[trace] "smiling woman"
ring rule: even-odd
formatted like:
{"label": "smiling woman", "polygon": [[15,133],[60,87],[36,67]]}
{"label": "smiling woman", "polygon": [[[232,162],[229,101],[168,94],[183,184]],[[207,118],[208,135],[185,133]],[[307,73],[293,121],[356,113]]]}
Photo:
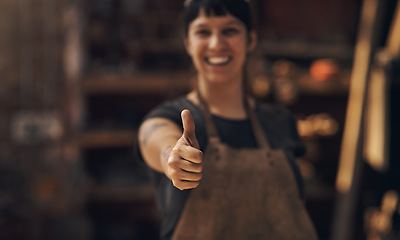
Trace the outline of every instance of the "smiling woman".
{"label": "smiling woman", "polygon": [[[208,16],[204,10],[200,9],[198,17],[190,23],[188,32],[184,39],[184,41],[187,51],[191,57],[198,74],[201,89],[207,86],[202,82],[217,83],[230,82],[232,87],[240,88],[243,75],[243,67],[247,53],[254,49],[256,41],[256,37],[253,31],[248,33],[244,24],[234,16],[228,13],[222,17],[212,13]],[[217,91],[221,84],[218,85],[212,84],[212,88]]]}
{"label": "smiling woman", "polygon": [[158,204],[162,215],[162,221],[160,234],[163,239],[260,239],[303,240],[313,240],[317,239],[315,230],[302,201],[303,193],[301,176],[294,157],[302,156],[305,150],[297,132],[296,121],[289,111],[280,107],[258,102],[246,95],[243,86],[244,79],[243,71],[248,53],[254,50],[257,42],[255,33],[252,27],[249,2],[242,0],[193,0],[187,2],[185,9],[185,33],[183,39],[187,52],[191,57],[197,73],[198,84],[197,89],[184,96],[161,105],[148,114],[139,129],[139,138],[142,157],[149,167],[155,183]]}

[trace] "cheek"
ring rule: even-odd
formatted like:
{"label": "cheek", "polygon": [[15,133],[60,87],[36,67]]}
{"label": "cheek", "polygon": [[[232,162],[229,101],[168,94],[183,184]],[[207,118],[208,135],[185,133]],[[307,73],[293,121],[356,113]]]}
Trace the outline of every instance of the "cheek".
{"label": "cheek", "polygon": [[236,53],[239,58],[243,60],[245,58],[246,58],[248,51],[248,46],[246,42],[242,41],[237,41],[234,46],[235,48]]}
{"label": "cheek", "polygon": [[231,42],[231,46],[232,46],[237,50],[235,51],[240,52],[246,55],[249,44],[247,38],[241,37],[240,38],[236,38]]}
{"label": "cheek", "polygon": [[202,53],[204,51],[204,47],[201,43],[194,41],[189,45],[188,52],[194,62],[199,60],[200,57],[201,59]]}

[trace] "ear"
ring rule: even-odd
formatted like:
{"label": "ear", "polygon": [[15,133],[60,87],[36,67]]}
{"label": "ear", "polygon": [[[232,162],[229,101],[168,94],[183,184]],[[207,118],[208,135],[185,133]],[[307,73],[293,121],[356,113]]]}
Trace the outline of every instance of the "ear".
{"label": "ear", "polygon": [[248,40],[248,45],[247,50],[248,52],[252,52],[255,48],[257,44],[257,33],[253,30],[249,33]]}

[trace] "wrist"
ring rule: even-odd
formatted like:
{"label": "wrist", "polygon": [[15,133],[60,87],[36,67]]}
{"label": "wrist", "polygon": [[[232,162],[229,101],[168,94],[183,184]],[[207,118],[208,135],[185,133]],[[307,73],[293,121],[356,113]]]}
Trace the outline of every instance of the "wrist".
{"label": "wrist", "polygon": [[161,165],[163,169],[165,174],[167,175],[168,164],[168,160],[170,156],[172,150],[172,146],[168,146],[163,149],[162,149],[160,153],[160,157]]}

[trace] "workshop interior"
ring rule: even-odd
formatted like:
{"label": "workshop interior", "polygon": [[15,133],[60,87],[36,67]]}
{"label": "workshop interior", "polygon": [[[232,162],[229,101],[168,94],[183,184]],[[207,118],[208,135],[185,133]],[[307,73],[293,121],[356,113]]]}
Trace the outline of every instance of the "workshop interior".
{"label": "workshop interior", "polygon": [[[194,86],[195,71],[183,45],[181,29],[183,0],[0,0],[0,239],[25,240],[157,240],[160,218],[154,198],[155,193],[145,165],[138,157],[137,139],[138,127],[147,113],[161,103],[189,92]],[[393,0],[251,0],[258,36],[258,45],[250,57],[247,70],[250,92],[259,101],[281,105],[292,111],[296,117],[299,134],[307,149],[306,155],[297,160],[304,180],[306,205],[320,240],[400,240],[400,66],[400,1]]]}

